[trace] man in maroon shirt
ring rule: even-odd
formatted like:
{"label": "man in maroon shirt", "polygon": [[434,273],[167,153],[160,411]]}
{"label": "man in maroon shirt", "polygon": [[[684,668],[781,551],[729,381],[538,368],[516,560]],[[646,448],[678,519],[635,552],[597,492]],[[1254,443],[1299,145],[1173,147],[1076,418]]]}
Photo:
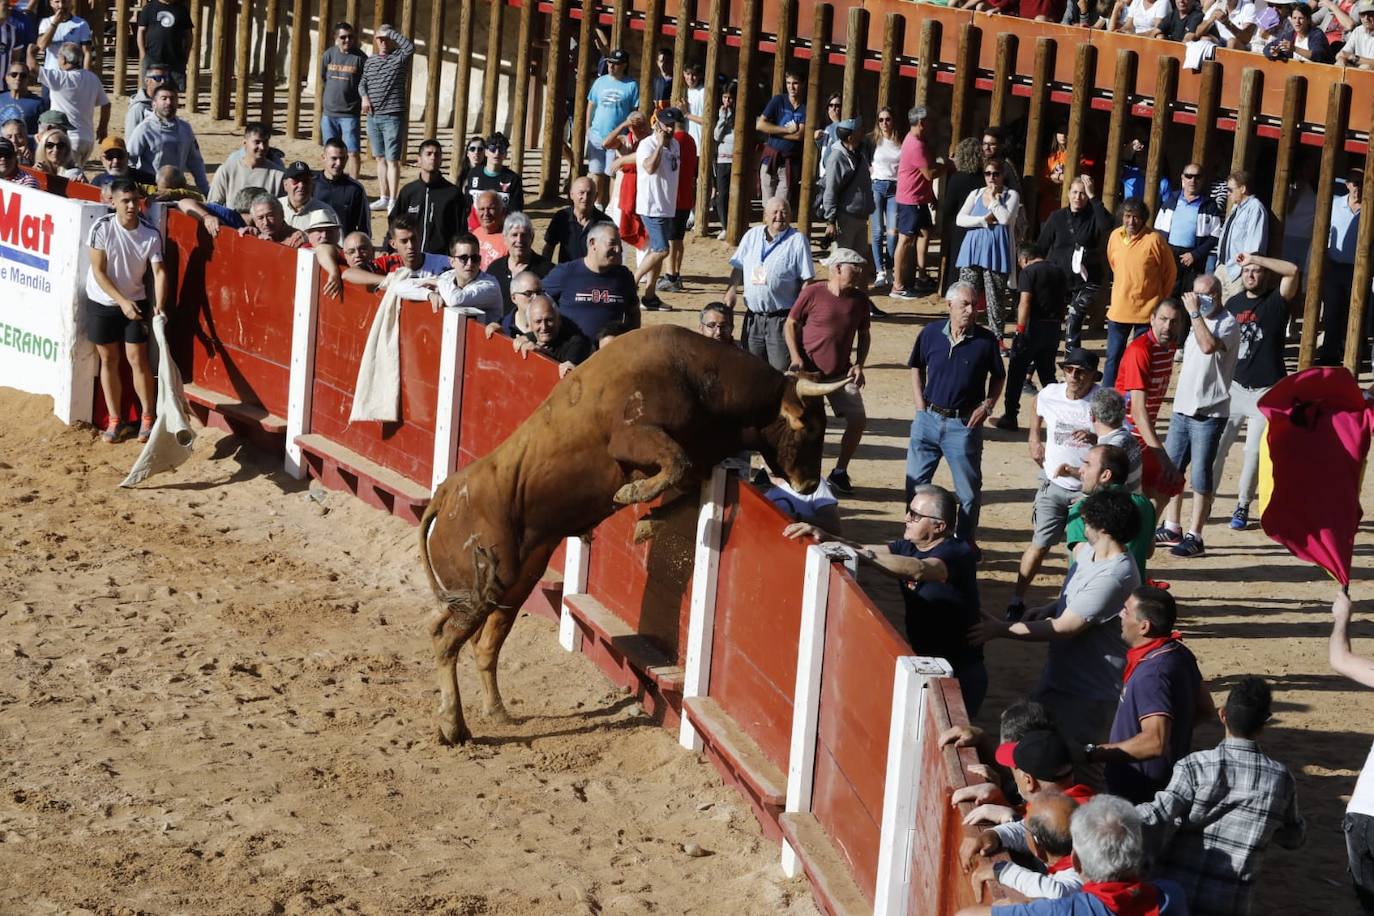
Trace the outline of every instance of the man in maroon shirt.
{"label": "man in maroon shirt", "polygon": [[[826,283],[813,283],[805,287],[790,310],[784,326],[784,334],[790,357],[789,371],[818,371],[825,380],[848,375],[850,383],[827,397],[835,414],[846,421],[836,465],[826,479],[833,490],[845,496],[854,492],[846,469],[861,440],[866,423],[866,414],[860,389],[865,385],[863,366],[869,352],[871,301],[864,291],[863,272],[867,263],[863,256],[849,248],[837,248],[826,264],[831,270]],[[851,360],[857,337],[857,356]]]}

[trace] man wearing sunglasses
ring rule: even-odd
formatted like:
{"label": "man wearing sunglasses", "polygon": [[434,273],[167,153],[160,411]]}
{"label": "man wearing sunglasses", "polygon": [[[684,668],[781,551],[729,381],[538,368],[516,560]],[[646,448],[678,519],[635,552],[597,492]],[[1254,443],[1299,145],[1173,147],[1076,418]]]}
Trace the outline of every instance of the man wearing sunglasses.
{"label": "man wearing sunglasses", "polygon": [[499,288],[492,277],[480,269],[480,253],[478,240],[469,234],[455,236],[450,247],[449,268],[437,276],[413,277],[403,282],[398,288],[400,298],[408,300],[428,300],[436,313],[444,307],[459,309],[461,313],[485,324],[499,321],[502,314],[502,300]]}
{"label": "man wearing sunglasses", "polygon": [[49,101],[31,92],[30,73],[22,57],[12,59],[6,71],[6,91],[0,93],[0,123],[15,117],[23,120],[29,135],[37,132],[38,117],[49,108]]}
{"label": "man wearing sunglasses", "polygon": [[7,140],[0,138],[0,180],[32,188],[38,188],[37,180],[20,168],[17,153],[14,145]]}
{"label": "man wearing sunglasses", "polygon": [[483,145],[484,165],[468,171],[462,191],[465,196],[463,204],[467,212],[466,224],[469,230],[474,231],[480,227],[475,207],[476,200],[485,191],[491,191],[501,198],[504,214],[523,213],[524,203],[522,180],[520,175],[505,165],[509,144],[503,133],[495,132],[486,138]]}
{"label": "man wearing sunglasses", "polygon": [[1342,49],[1337,56],[1336,65],[1355,67],[1366,70],[1374,70],[1374,2],[1365,1],[1357,4],[1354,11],[1360,22],[1359,27],[1349,30]]}
{"label": "man wearing sunglasses", "polygon": [[588,173],[595,183],[598,203],[603,207],[609,202],[610,181],[609,164],[616,157],[616,152],[603,146],[605,139],[639,107],[639,84],[628,77],[628,54],[622,49],[616,48],[607,57],[608,72],[595,80],[589,89],[587,111],[588,118],[586,160]]}
{"label": "man wearing sunglasses", "polygon": [[152,113],[152,98],[157,87],[169,81],[169,77],[165,68],[158,65],[150,65],[146,70],[142,84],[130,101],[124,124],[124,138],[131,137],[138,125]]}
{"label": "man wearing sunglasses", "polygon": [[360,170],[360,150],[361,99],[359,88],[367,56],[357,47],[354,28],[350,22],[340,21],[334,27],[334,44],[321,58],[320,79],[323,87],[321,127],[322,139],[326,142],[336,139],[342,141],[347,151],[346,172],[356,180]]}
{"label": "man wearing sunglasses", "polygon": [[821,543],[837,543],[853,549],[858,560],[900,580],[905,609],[905,630],[909,642],[917,655],[946,658],[955,672],[970,716],[976,715],[987,691],[988,681],[981,647],[970,645],[967,633],[981,618],[974,552],[968,543],[953,536],[959,504],[951,492],[930,483],[917,486],[906,508],[901,536],[885,544],[861,544],[802,521],[785,526],[783,535],[798,541],[809,538]]}
{"label": "man wearing sunglasses", "polygon": [[1188,163],[1181,172],[1181,189],[1169,191],[1161,200],[1154,221],[1154,228],[1165,236],[1176,258],[1178,270],[1172,295],[1177,296],[1193,287],[1193,282],[1197,275],[1206,272],[1207,262],[1221,236],[1223,214],[1212,199],[1205,194],[1205,177],[1202,167],[1196,163]]}

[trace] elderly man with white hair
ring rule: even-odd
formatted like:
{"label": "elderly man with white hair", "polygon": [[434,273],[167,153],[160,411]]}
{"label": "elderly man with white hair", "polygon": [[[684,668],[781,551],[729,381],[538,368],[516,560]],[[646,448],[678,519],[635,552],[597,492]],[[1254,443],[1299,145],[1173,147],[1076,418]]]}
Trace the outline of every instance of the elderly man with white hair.
{"label": "elderly man with white hair", "polygon": [[509,214],[504,220],[502,234],[507,250],[505,255],[491,262],[486,269],[499,285],[508,308],[511,304],[510,290],[512,277],[526,271],[531,271],[541,278],[547,276],[554,266],[550,260],[535,251],[535,231],[533,223],[525,213],[517,211]]}
{"label": "elderly man with white hair", "polygon": [[[82,52],[80,46],[67,41],[58,48],[58,69],[39,68],[36,59],[36,45],[28,45],[28,63],[30,70],[37,73],[39,83],[49,91],[52,110],[65,114],[74,126],[74,130],[69,132],[78,165],[84,164],[97,142],[104,139],[108,131],[111,104],[98,75],[82,67]],[[99,125],[95,124],[96,108],[99,108]]]}
{"label": "elderly man with white hair", "polygon": [[1141,817],[1130,803],[1116,796],[1098,795],[1074,811],[1070,824],[1073,866],[1083,880],[1082,892],[1058,899],[1042,899],[1023,904],[967,907],[960,910],[957,916],[1091,916],[1134,916],[1138,914],[1156,914],[1160,916],[1186,916],[1190,909],[1182,887],[1170,880],[1146,880],[1147,860]]}
{"label": "elderly man with white hair", "polygon": [[790,360],[784,334],[784,325],[788,313],[800,294],[804,284],[816,275],[807,238],[791,226],[790,206],[784,197],[774,197],[765,202],[762,223],[746,232],[730,262],[733,269],[723,302],[734,310],[738,295],[742,288],[746,307],[742,335],[744,345],[749,352],[766,360],[779,371],[786,371]]}

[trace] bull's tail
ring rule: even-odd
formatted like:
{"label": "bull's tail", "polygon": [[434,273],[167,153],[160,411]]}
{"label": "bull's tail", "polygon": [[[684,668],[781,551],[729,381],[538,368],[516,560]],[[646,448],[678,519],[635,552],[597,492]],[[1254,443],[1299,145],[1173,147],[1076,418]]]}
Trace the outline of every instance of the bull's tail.
{"label": "bull's tail", "polygon": [[437,490],[426,507],[419,524],[419,532],[420,550],[424,568],[433,593],[442,600],[443,596],[443,590],[433,570],[428,543],[429,535],[437,515],[438,494]]}
{"label": "bull's tail", "polygon": [[419,528],[421,558],[432,590],[442,606],[430,619],[431,635],[437,635],[452,616],[457,615],[458,624],[465,629],[482,621],[498,604],[499,598],[505,589],[498,574],[498,561],[493,551],[476,542],[476,535],[470,537],[464,547],[472,550],[473,567],[471,587],[465,588],[445,586],[434,571],[429,545],[429,537],[438,515],[439,492],[437,490],[421,517]]}

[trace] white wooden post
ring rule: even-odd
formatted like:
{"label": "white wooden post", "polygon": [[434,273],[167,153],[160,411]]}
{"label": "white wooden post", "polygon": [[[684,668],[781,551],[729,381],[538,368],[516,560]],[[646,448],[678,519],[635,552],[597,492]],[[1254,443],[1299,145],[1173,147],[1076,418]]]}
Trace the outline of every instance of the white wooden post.
{"label": "white wooden post", "polygon": [[[831,555],[817,544],[807,549],[803,590],[793,720],[789,757],[787,789],[785,810],[789,813],[806,813],[810,811],[814,775],[822,665],[824,651]],[[782,844],[781,866],[788,877],[797,877],[802,871],[800,860],[785,839]]]}
{"label": "white wooden post", "polygon": [[[709,479],[703,482],[697,527],[687,647],[684,669],[683,699],[707,695],[711,670],[721,532],[727,473],[723,467],[716,465]],[[682,746],[692,751],[702,751],[703,742],[685,714],[681,718],[679,741]]]}
{"label": "white wooden post", "polygon": [[291,349],[291,361],[289,382],[285,469],[293,478],[302,479],[306,474],[302,450],[295,440],[311,431],[310,421],[315,370],[315,348],[318,311],[318,270],[313,253],[302,250],[297,252]]}
{"label": "white wooden post", "polygon": [[461,414],[462,376],[464,362],[468,319],[456,310],[445,308],[443,316],[437,402],[435,418],[435,433],[431,487],[432,492],[456,469]]}
{"label": "white wooden post", "polygon": [[589,541],[579,537],[572,537],[565,541],[565,567],[559,633],[559,641],[564,649],[571,652],[579,650],[581,645],[581,632],[577,625],[566,599],[569,595],[586,593],[590,558]]}
{"label": "white wooden post", "polygon": [[875,891],[874,916],[907,916],[910,893],[912,848],[915,830],[915,805],[920,792],[921,766],[924,741],[934,739],[925,733],[926,707],[932,679],[953,675],[948,662],[942,658],[901,657],[896,660],[880,838],[879,860]]}

